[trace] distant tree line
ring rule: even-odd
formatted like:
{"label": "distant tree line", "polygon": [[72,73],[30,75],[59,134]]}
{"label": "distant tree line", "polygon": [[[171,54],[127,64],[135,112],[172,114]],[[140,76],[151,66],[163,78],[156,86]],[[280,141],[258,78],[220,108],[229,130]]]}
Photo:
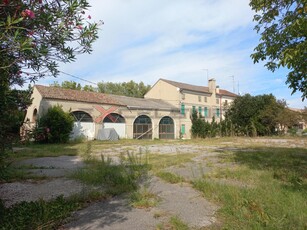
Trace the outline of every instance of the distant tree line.
{"label": "distant tree line", "polygon": [[237,97],[232,104],[224,106],[224,111],[226,111],[224,120],[219,123],[216,122],[214,116],[211,123],[207,121],[195,111],[192,115],[191,119],[192,121],[192,126],[191,131],[193,137],[202,138],[220,136],[268,136],[282,134],[288,129],[296,126],[300,120],[307,122],[307,107],[301,112],[290,110],[287,106],[286,101],[282,100],[277,100],[272,94],[253,96],[246,94],[246,95]]}
{"label": "distant tree line", "polygon": [[139,83],[137,83],[132,80],[128,82],[117,83],[109,82],[99,82],[95,88],[91,85],[89,85],[81,86],[81,84],[74,81],[63,81],[60,85],[57,81],[50,85],[51,86],[60,87],[68,89],[80,90],[87,91],[98,92],[108,94],[121,95],[125,96],[142,98],[148,92],[151,87],[150,85],[145,85],[142,81]]}

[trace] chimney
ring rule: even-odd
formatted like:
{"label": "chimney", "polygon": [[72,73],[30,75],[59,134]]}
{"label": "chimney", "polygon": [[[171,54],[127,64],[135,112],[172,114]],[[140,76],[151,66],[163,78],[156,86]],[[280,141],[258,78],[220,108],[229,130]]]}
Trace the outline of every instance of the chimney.
{"label": "chimney", "polygon": [[216,89],[216,81],[213,77],[212,79],[209,79],[208,82],[209,92],[211,93],[215,93]]}
{"label": "chimney", "polygon": [[219,86],[217,84],[216,89],[216,94],[219,94]]}

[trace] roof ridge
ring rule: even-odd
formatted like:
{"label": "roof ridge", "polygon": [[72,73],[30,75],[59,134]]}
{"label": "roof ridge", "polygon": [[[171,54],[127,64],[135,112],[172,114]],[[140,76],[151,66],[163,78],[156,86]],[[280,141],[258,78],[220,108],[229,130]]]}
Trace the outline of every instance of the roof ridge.
{"label": "roof ridge", "polygon": [[[196,88],[200,88],[204,89],[204,91],[209,93],[209,88],[208,86],[204,86],[194,85],[192,84],[179,82],[171,80],[160,78],[160,80],[164,81],[174,86],[185,89],[195,91],[202,92],[204,92]],[[237,94],[231,92],[225,89],[221,89],[221,87],[219,90],[224,92],[225,95],[232,96],[237,96]],[[218,94],[219,95],[224,95],[220,92],[216,94]],[[185,88],[184,86],[191,86]]]}

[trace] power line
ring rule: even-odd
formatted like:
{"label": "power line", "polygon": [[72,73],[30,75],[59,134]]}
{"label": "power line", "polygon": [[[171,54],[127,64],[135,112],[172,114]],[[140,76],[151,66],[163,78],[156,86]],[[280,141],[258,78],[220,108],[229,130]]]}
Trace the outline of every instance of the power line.
{"label": "power line", "polygon": [[62,72],[64,71],[58,71],[64,74],[72,77],[86,82],[93,84],[98,86],[98,84],[90,81],[76,76],[68,73]]}

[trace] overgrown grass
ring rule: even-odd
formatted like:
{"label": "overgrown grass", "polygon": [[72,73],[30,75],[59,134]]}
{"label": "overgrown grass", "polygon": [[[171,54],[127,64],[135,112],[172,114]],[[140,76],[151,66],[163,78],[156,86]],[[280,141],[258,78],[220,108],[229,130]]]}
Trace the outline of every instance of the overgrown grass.
{"label": "overgrown grass", "polygon": [[[203,192],[204,196],[218,203],[221,207],[218,213],[225,229],[307,229],[307,154],[306,149],[291,148],[258,148],[251,151],[247,149],[235,152],[231,158],[236,165],[225,169],[216,169],[214,173],[204,177],[204,179],[193,181],[193,187]],[[221,183],[218,179],[234,180],[240,183]]]}
{"label": "overgrown grass", "polygon": [[40,200],[33,202],[23,202],[15,205],[9,208],[5,208],[1,202],[0,205],[0,229],[44,229],[56,229],[62,224],[64,219],[70,216],[72,212],[77,210],[85,206],[90,202],[104,199],[107,197],[104,193],[94,192],[95,191],[85,194],[74,195],[69,198],[64,198],[62,195],[53,200],[49,201]]}
{"label": "overgrown grass", "polygon": [[156,174],[156,175],[165,181],[169,183],[174,184],[184,182],[184,178],[175,174],[170,172],[161,171],[157,173]]}
{"label": "overgrown grass", "polygon": [[188,230],[190,229],[188,225],[181,220],[178,216],[172,216],[169,220],[168,222],[164,223],[158,224],[156,229],[159,230]]}
{"label": "overgrown grass", "polygon": [[157,205],[159,201],[160,200],[158,196],[146,188],[142,188],[132,193],[130,196],[131,205],[136,208],[144,208],[146,209],[157,206]]}
{"label": "overgrown grass", "polygon": [[84,157],[86,165],[85,167],[76,171],[72,176],[73,178],[78,180],[88,185],[100,186],[109,194],[113,195],[117,195],[123,193],[135,191],[138,187],[142,179],[146,179],[148,171],[148,165],[146,159],[143,161],[141,155],[137,155],[127,152],[127,156],[122,156],[120,163],[112,162],[112,158],[105,158],[104,155],[101,155],[101,159],[97,159],[91,156],[91,148],[92,147],[88,146],[86,151],[83,157]]}
{"label": "overgrown grass", "polygon": [[150,153],[148,156],[148,162],[151,166],[151,168],[153,172],[157,172],[161,170],[162,169],[173,166],[179,166],[191,161],[193,157],[197,156],[197,154],[190,153],[186,154],[182,153],[183,154],[154,154]]}

